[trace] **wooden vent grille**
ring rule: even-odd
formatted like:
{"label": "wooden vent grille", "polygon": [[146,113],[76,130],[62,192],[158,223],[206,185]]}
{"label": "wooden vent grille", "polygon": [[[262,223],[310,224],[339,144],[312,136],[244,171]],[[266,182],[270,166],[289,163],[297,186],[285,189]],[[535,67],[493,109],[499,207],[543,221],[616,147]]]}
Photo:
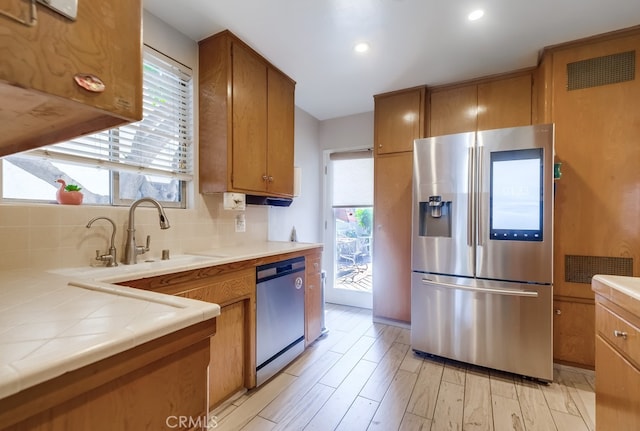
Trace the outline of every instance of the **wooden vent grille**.
{"label": "wooden vent grille", "polygon": [[593,275],[600,274],[628,276],[633,276],[633,258],[611,257],[587,256],[565,255],[565,281],[568,282],[590,284]]}
{"label": "wooden vent grille", "polygon": [[567,90],[576,90],[634,80],[635,78],[635,50],[622,53],[594,58],[571,63],[567,64]]}

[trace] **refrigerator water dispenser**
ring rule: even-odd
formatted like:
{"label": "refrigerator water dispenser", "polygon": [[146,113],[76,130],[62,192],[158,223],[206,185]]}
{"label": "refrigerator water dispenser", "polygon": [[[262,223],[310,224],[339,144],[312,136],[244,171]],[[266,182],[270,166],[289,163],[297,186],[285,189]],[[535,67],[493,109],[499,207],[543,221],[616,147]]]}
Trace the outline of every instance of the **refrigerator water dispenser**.
{"label": "refrigerator water dispenser", "polygon": [[419,211],[419,216],[420,236],[437,237],[451,237],[451,201],[444,201],[441,196],[430,196],[428,202],[420,202]]}

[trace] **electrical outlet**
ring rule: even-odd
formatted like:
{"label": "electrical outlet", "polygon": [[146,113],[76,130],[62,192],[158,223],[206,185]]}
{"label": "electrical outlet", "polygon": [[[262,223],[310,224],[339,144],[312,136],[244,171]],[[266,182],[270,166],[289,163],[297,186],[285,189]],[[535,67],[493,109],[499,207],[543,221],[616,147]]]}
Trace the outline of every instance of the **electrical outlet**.
{"label": "electrical outlet", "polygon": [[235,232],[244,232],[246,231],[246,227],[245,214],[237,214],[235,218]]}

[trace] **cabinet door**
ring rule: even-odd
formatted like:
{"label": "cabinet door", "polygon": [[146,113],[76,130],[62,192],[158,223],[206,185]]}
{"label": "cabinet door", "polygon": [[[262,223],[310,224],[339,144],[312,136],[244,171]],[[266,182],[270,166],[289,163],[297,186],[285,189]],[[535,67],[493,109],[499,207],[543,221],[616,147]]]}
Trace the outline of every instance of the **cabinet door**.
{"label": "cabinet door", "polygon": [[270,195],[293,196],[294,139],[294,98],[295,84],[287,77],[275,70],[269,68],[268,73],[268,131],[267,188]]}
{"label": "cabinet door", "polygon": [[412,151],[414,139],[424,137],[425,94],[427,90],[423,87],[393,93],[375,96],[375,138],[376,154],[384,154],[407,151]]}
{"label": "cabinet door", "polygon": [[305,342],[307,346],[314,341],[320,336],[322,329],[322,312],[323,308],[322,299],[321,270],[321,259],[319,255],[307,256],[306,267],[305,311]]}
{"label": "cabinet door", "polygon": [[430,123],[429,132],[430,136],[437,136],[465,132],[477,131],[477,108],[478,104],[477,89],[477,85],[468,85],[461,87],[457,87],[449,89],[432,92],[430,96],[430,107],[429,111],[430,119]]}
{"label": "cabinet door", "polygon": [[640,429],[640,372],[627,361],[605,341],[598,335],[595,340],[597,373],[596,374],[596,430],[601,431],[636,430]]}
{"label": "cabinet door", "polygon": [[532,78],[530,74],[520,76],[496,80],[478,85],[478,113],[477,126],[478,130],[487,130],[501,128],[522,126],[531,124],[532,86]]}
{"label": "cabinet door", "polygon": [[[37,4],[37,25],[29,27],[2,16],[0,26],[0,98],[2,105],[0,112],[0,155],[54,143],[142,118],[142,69],[141,16],[142,8],[140,0],[114,0],[106,2],[79,1],[77,20],[72,21],[42,6]],[[74,78],[75,74],[92,74],[106,84],[103,93],[90,92],[76,84]],[[3,1],[1,9],[18,16],[29,16],[29,2],[18,0]]]}
{"label": "cabinet door", "polygon": [[[141,18],[141,1],[113,0],[108,2],[78,1],[78,17],[75,22],[39,5],[37,6],[38,22],[34,27],[28,27],[2,16],[3,36],[0,40],[0,49],[4,63],[0,71],[0,81],[7,81],[20,88],[31,89],[73,100],[111,112],[127,118],[140,119],[142,115],[141,93],[142,89],[141,42],[140,38]],[[92,74],[101,79],[105,85],[104,93],[89,92],[75,84],[73,76],[79,73]],[[28,2],[12,0],[8,2],[18,5],[17,16],[20,10],[28,15]]]}
{"label": "cabinet door", "polygon": [[203,301],[221,304],[221,314],[216,319],[216,333],[211,339],[211,361],[209,369],[210,408],[214,408],[230,396],[243,388],[255,387],[255,269],[251,268],[199,280],[180,283],[175,288],[180,296]]}
{"label": "cabinet door", "polygon": [[412,182],[413,156],[412,151],[376,157],[374,172],[374,217],[375,225],[373,243],[373,313],[374,317],[410,322],[411,318],[410,303],[411,247]]}
{"label": "cabinet door", "polygon": [[263,61],[239,44],[232,44],[232,50],[233,78],[232,115],[232,184],[234,190],[243,191],[265,191],[267,174],[267,66]]}
{"label": "cabinet door", "polygon": [[217,317],[216,334],[211,338],[210,345],[211,350],[209,367],[210,371],[209,384],[209,402],[211,407],[215,406],[244,387],[245,379],[244,371],[245,345],[244,341],[245,335],[245,308],[244,301],[240,301],[221,308],[221,314]]}
{"label": "cabinet door", "polygon": [[555,299],[554,304],[554,322],[553,329],[554,361],[571,365],[592,368],[595,364],[594,340],[595,328],[595,309],[593,303],[568,301]]}

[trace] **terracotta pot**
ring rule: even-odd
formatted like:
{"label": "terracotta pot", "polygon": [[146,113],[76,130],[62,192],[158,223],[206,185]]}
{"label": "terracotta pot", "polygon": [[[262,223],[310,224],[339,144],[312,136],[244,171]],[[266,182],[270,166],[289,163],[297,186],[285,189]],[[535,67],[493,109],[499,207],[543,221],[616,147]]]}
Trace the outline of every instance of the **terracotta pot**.
{"label": "terracotta pot", "polygon": [[64,180],[60,179],[56,181],[61,184],[60,188],[56,192],[56,199],[59,204],[72,205],[80,205],[83,200],[83,194],[79,191],[65,191],[66,184]]}

